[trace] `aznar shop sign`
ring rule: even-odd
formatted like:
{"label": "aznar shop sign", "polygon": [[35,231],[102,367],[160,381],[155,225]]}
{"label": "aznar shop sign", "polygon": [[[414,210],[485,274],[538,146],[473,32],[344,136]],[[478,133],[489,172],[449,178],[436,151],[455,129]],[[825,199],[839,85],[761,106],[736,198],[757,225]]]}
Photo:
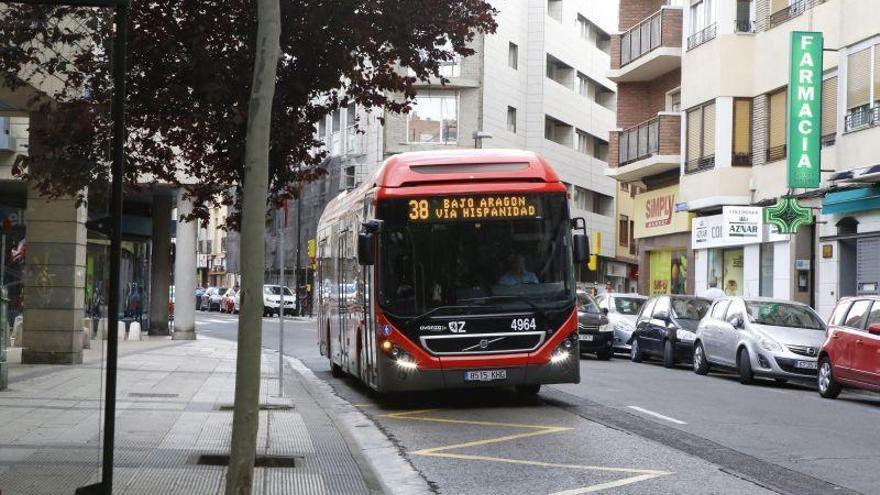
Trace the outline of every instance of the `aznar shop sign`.
{"label": "aznar shop sign", "polygon": [[710,216],[694,218],[692,222],[692,249],[700,249],[734,246],[761,243],[764,239],[764,227],[761,207],[724,206],[722,214]]}

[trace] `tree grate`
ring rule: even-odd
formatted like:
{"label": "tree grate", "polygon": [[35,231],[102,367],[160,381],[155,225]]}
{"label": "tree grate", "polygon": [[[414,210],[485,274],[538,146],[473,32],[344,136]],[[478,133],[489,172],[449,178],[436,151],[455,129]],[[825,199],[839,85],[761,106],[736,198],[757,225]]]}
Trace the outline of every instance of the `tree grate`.
{"label": "tree grate", "polygon": [[132,392],[128,394],[129,397],[148,398],[174,398],[179,397],[179,394],[173,393],[146,393]]}
{"label": "tree grate", "polygon": [[[291,468],[295,467],[296,458],[291,456],[259,455],[255,457],[254,467],[263,468]],[[213,466],[220,466],[227,467],[229,464],[229,455],[225,454],[201,454],[196,458],[194,463],[198,465]]]}
{"label": "tree grate", "polygon": [[[293,410],[295,406],[284,404],[262,404],[259,406],[259,410],[272,411],[284,411]],[[222,411],[234,411],[234,404],[224,404],[217,407],[217,410]]]}

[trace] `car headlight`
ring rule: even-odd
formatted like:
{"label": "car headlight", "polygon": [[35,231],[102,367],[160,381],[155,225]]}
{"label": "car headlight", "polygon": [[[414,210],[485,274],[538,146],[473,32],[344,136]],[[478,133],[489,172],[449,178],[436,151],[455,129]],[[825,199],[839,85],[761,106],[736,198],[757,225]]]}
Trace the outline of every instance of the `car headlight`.
{"label": "car headlight", "polygon": [[633,328],[625,323],[621,322],[614,322],[613,325],[613,329],[616,331],[628,333],[632,333],[633,332]]}
{"label": "car headlight", "polygon": [[696,338],[696,334],[690,331],[683,330],[679,330],[676,335],[679,340],[685,342],[693,342]]}
{"label": "car headlight", "polygon": [[765,337],[760,339],[759,343],[761,348],[767,351],[773,352],[777,352],[782,351],[782,347],[778,343],[773,340]]}
{"label": "car headlight", "polygon": [[604,324],[599,326],[598,329],[599,332],[612,332],[613,330],[612,326],[608,324]]}

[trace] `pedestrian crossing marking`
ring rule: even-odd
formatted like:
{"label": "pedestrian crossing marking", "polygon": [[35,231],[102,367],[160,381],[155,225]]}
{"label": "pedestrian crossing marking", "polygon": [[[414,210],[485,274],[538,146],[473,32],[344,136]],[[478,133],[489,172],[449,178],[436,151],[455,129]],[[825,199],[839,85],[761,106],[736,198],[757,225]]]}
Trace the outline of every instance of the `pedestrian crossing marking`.
{"label": "pedestrian crossing marking", "polygon": [[463,424],[487,427],[527,429],[532,431],[442,446],[433,447],[409,452],[413,455],[454,459],[504,463],[542,467],[618,473],[624,473],[632,475],[621,479],[557,492],[550,495],[581,495],[633,484],[673,474],[669,471],[572,464],[547,462],[455,453],[450,451],[511,441],[572,430],[572,427],[548,426],[520,423],[500,422],[447,418],[425,415],[437,411],[433,409],[422,409],[418,410],[398,412],[382,415],[384,417],[401,420],[455,424]]}

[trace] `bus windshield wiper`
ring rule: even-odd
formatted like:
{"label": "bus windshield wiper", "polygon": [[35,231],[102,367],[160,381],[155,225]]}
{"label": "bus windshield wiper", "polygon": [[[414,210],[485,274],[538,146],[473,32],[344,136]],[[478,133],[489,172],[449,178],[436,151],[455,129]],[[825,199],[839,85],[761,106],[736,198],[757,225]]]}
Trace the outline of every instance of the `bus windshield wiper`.
{"label": "bus windshield wiper", "polygon": [[456,305],[451,305],[447,306],[439,306],[431,309],[419,315],[413,317],[406,321],[407,326],[413,326],[423,322],[425,320],[436,313],[442,310],[459,310],[472,309],[472,306]]}
{"label": "bus windshield wiper", "polygon": [[529,307],[545,321],[549,323],[550,320],[545,310],[538,305],[528,297],[521,295],[494,295],[492,296],[487,296],[468,299],[466,300],[470,302],[478,302],[488,303],[493,301],[514,300],[526,303]]}

